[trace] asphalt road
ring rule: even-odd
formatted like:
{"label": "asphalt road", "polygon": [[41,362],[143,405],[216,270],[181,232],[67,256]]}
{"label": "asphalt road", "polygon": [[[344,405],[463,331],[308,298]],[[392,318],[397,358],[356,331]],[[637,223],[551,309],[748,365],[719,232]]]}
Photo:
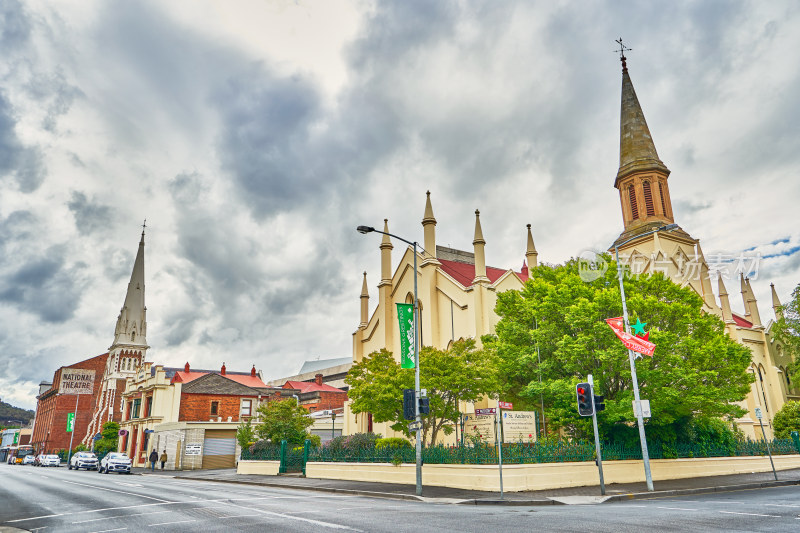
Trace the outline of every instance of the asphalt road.
{"label": "asphalt road", "polygon": [[43,532],[98,532],[147,530],[158,531],[259,531],[300,532],[333,530],[395,533],[423,531],[450,532],[538,531],[613,532],[664,531],[800,531],[800,487],[792,486],[675,498],[653,499],[595,505],[554,505],[533,507],[454,505],[374,498],[318,492],[180,479],[157,475],[102,475],[92,472],[0,464],[0,532],[12,528]]}

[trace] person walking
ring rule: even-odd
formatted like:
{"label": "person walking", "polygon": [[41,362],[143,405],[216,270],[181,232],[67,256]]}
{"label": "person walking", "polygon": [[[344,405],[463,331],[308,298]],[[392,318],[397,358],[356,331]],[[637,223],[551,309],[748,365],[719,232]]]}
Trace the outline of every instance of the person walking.
{"label": "person walking", "polygon": [[154,447],[149,457],[149,460],[151,464],[151,471],[154,471],[156,462],[158,461],[159,457]]}
{"label": "person walking", "polygon": [[166,450],[164,450],[160,457],[161,466],[161,470],[164,470],[165,464],[166,463],[168,459],[167,455]]}

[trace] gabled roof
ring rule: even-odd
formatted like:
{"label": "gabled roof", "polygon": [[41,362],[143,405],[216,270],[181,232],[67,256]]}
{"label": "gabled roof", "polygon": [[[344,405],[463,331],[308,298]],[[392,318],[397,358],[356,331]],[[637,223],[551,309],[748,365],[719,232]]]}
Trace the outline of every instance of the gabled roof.
{"label": "gabled roof", "polygon": [[346,394],[346,392],[335,387],[325,384],[319,385],[315,382],[287,381],[283,386],[284,390],[290,388],[299,390],[301,394],[312,392],[334,392]]}
{"label": "gabled roof", "polygon": [[[185,384],[208,374],[220,374],[220,370],[192,370],[186,373],[183,369],[164,368],[167,373],[167,377],[171,377],[171,383],[179,382]],[[266,387],[266,384],[257,376],[252,376],[250,372],[234,372],[228,371],[224,377],[249,387]]]}
{"label": "gabled roof", "polygon": [[298,374],[303,374],[314,371],[325,369],[336,366],[352,363],[353,361],[352,357],[344,357],[342,358],[338,358],[319,360],[309,360],[304,362]]}
{"label": "gabled roof", "polygon": [[251,396],[257,396],[260,392],[252,388],[244,385],[225,376],[213,373],[208,373],[195,379],[183,386],[182,393],[197,394],[215,394],[228,395]]}
{"label": "gabled roof", "polygon": [[[472,282],[475,277],[475,268],[474,264],[460,262],[443,259],[438,259],[441,265],[443,271],[452,277],[462,285],[468,287],[472,285]],[[486,274],[492,284],[494,283],[505,274],[507,270],[486,266]],[[528,278],[528,273],[524,271],[514,273],[521,278],[524,283]]]}

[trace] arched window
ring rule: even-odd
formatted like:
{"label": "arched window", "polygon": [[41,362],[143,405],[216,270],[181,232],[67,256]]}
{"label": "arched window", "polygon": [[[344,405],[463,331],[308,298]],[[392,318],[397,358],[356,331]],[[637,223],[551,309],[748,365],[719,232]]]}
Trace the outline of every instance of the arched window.
{"label": "arched window", "polygon": [[636,198],[635,189],[633,185],[630,185],[628,188],[629,197],[631,206],[632,219],[635,220],[639,218],[637,205]]}
{"label": "arched window", "polygon": [[649,181],[643,181],[643,190],[645,202],[646,212],[647,216],[654,216],[655,214],[653,201],[651,187]]}
{"label": "arched window", "polygon": [[658,183],[659,189],[659,193],[662,209],[664,215],[667,215],[667,212],[665,204],[665,199],[663,187],[661,182]]}

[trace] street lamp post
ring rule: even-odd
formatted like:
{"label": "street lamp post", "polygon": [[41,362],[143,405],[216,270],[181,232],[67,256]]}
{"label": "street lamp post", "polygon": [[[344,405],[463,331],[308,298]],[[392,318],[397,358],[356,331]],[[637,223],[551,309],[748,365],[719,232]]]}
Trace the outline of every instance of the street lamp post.
{"label": "street lamp post", "polygon": [[[417,269],[417,248],[418,244],[416,241],[412,242],[393,234],[381,231],[369,226],[358,226],[357,231],[362,234],[374,232],[389,236],[397,239],[413,247],[414,268],[414,301],[413,305],[414,313],[414,343],[415,365],[415,402],[416,442],[416,495],[422,496],[422,446],[421,421],[419,409],[420,390],[419,349],[419,327],[418,306],[417,283],[418,274]],[[385,327],[389,327],[388,323]]]}
{"label": "street lamp post", "polygon": [[[635,404],[638,408],[635,413],[638,426],[644,467],[648,491],[654,491],[650,467],[649,457],[646,439],[637,377],[635,363],[635,357],[633,351],[628,348],[628,352],[634,393]],[[619,259],[619,247],[631,241],[662,231],[671,231],[677,228],[678,224],[669,224],[648,232],[638,235],[620,243],[614,245],[616,262],[622,302],[624,323],[626,332],[630,335],[630,328],[623,281],[623,270],[620,266]]]}

